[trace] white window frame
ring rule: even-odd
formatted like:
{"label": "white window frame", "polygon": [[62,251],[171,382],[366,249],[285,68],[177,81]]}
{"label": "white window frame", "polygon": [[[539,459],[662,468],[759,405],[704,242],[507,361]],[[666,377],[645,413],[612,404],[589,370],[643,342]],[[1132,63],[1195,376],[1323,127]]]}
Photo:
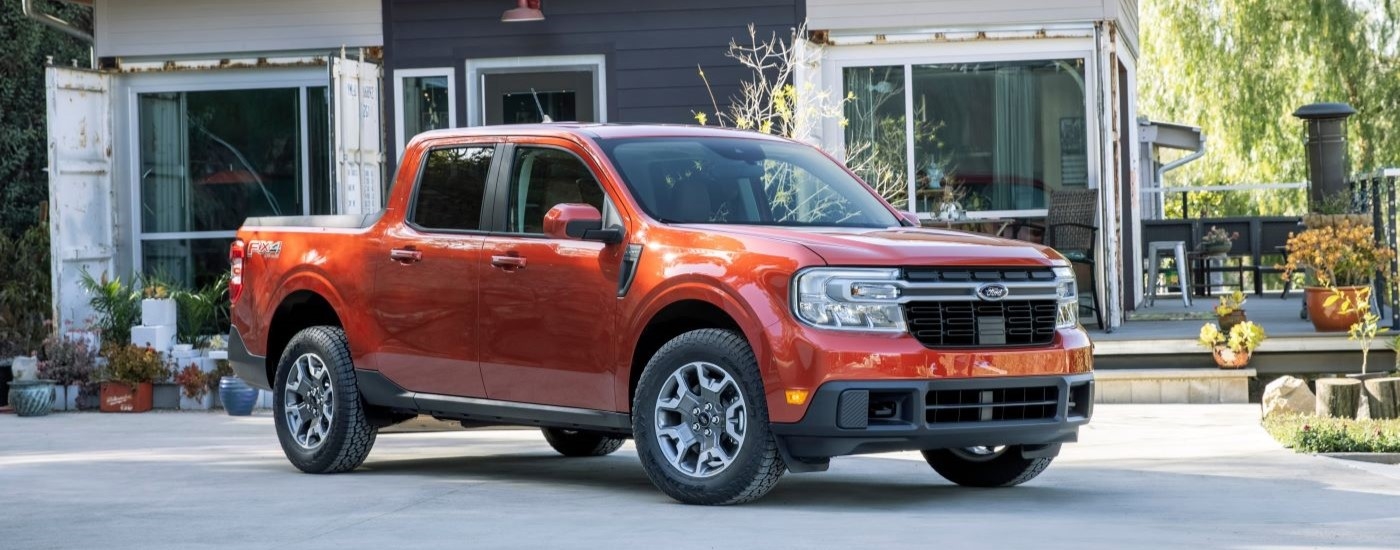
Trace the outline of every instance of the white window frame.
{"label": "white window frame", "polygon": [[209,231],[161,232],[148,233],[143,230],[140,161],[139,95],[145,94],[294,88],[299,90],[298,130],[300,139],[302,215],[309,215],[311,200],[307,101],[309,88],[330,86],[330,81],[323,68],[308,69],[272,69],[265,71],[192,71],[128,75],[120,79],[117,88],[125,106],[117,116],[117,134],[125,127],[126,142],[121,157],[126,165],[124,170],[128,175],[129,206],[127,223],[130,227],[132,272],[144,273],[143,244],[148,241],[175,240],[230,239],[236,236],[236,230]]}
{"label": "white window frame", "polygon": [[466,74],[468,115],[467,127],[483,126],[485,107],[484,87],[486,74],[526,73],[554,71],[586,70],[594,72],[595,112],[599,123],[607,123],[607,77],[605,56],[600,54],[584,55],[542,56],[468,59],[465,65]]}
{"label": "white window frame", "polygon": [[455,68],[451,67],[439,67],[437,68],[399,69],[394,71],[395,92],[393,101],[395,117],[396,151],[397,158],[401,159],[406,147],[407,142],[410,137],[405,135],[406,129],[403,97],[405,81],[410,78],[433,77],[447,76],[448,104],[448,128],[457,128],[457,98]]}
{"label": "white window frame", "polygon": [[[826,49],[821,71],[821,78],[832,97],[844,97],[844,70],[849,67],[882,66],[904,66],[906,79],[905,100],[907,113],[912,113],[911,73],[914,65],[1063,60],[1078,59],[1084,61],[1084,103],[1086,119],[1087,188],[1098,189],[1101,180],[1099,156],[1103,153],[1094,144],[1100,143],[1099,83],[1096,48],[1092,37],[1043,39],[835,46]],[[968,218],[1001,218],[1042,217],[1047,215],[1047,209],[967,211]],[[824,142],[828,149],[839,152],[840,158],[845,156],[845,134],[838,121],[825,121],[823,127]],[[906,177],[912,189],[914,169],[913,155],[906,155]],[[906,144],[911,148],[912,116],[906,116]],[[915,213],[915,201],[910,200],[906,208]]]}

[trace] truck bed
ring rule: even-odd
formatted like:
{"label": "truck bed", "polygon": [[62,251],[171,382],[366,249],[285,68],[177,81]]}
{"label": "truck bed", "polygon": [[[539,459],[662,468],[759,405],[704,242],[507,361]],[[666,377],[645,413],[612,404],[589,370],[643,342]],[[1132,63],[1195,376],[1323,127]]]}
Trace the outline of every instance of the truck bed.
{"label": "truck bed", "polygon": [[281,216],[251,217],[245,220],[243,227],[247,228],[258,227],[290,227],[340,229],[364,229],[374,224],[383,214],[383,210],[367,214],[339,215]]}

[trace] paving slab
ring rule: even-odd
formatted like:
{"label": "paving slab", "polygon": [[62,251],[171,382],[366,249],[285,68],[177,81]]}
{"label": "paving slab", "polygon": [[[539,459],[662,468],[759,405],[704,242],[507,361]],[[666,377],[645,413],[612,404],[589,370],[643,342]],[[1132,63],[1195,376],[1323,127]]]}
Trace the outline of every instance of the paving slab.
{"label": "paving slab", "polygon": [[283,459],[268,413],[238,419],[217,413],[57,414],[42,418],[0,417],[0,548],[8,550],[62,548],[162,549],[236,548],[841,548],[1284,548],[1331,547],[1392,549],[1400,544],[1400,478],[1345,465],[1345,461],[1284,451],[1257,425],[1258,405],[1098,405],[1094,421],[1043,476],[1020,488],[975,490],[953,486],[935,475],[915,452],[836,459],[827,473],[788,475],[764,501],[737,507],[696,507],[677,504],[652,488],[629,445],[608,458],[570,459],[553,454],[536,430],[501,430],[384,434],[363,468],[353,473],[323,476],[300,474]]}

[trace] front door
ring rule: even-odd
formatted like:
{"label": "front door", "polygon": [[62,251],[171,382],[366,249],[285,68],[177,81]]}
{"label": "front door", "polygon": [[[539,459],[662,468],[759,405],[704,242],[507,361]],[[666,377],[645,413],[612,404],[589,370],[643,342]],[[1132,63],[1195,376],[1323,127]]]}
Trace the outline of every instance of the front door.
{"label": "front door", "polygon": [[482,224],[484,199],[497,147],[493,144],[469,144],[431,149],[422,164],[420,178],[403,221],[385,231],[377,264],[372,312],[379,324],[381,340],[372,356],[381,372],[407,390],[429,393],[478,397],[485,397],[477,353],[479,304],[477,284],[482,270]]}
{"label": "front door", "polygon": [[611,411],[614,405],[612,372],[617,280],[623,246],[596,242],[550,238],[543,234],[543,217],[555,204],[588,203],[608,215],[608,200],[589,166],[560,143],[558,147],[518,146],[512,151],[502,191],[494,203],[504,208],[494,222],[501,231],[487,236],[482,259],[481,290],[481,366],[488,396],[495,399]]}

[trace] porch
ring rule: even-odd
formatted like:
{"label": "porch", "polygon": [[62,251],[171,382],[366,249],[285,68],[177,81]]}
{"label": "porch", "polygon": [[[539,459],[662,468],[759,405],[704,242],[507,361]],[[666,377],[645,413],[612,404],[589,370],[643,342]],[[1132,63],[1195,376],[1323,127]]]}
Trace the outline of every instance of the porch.
{"label": "porch", "polygon": [[[1110,334],[1090,327],[1095,347],[1095,369],[1172,369],[1195,368],[1217,370],[1210,353],[1196,343],[1202,324],[1216,321],[1212,309],[1216,302],[1214,298],[1196,297],[1189,308],[1183,305],[1179,295],[1161,295],[1154,304],[1141,307],[1128,314],[1126,322]],[[1245,308],[1249,319],[1263,327],[1269,337],[1255,353],[1249,365],[1260,375],[1346,373],[1356,372],[1360,359],[1360,348],[1357,342],[1349,341],[1346,333],[1317,333],[1310,322],[1302,318],[1302,291],[1292,291],[1285,299],[1280,292],[1269,292],[1256,296],[1249,296]],[[1373,344],[1370,362],[1373,370],[1391,370],[1396,357],[1381,338]],[[1390,320],[1390,311],[1387,307],[1385,320]]]}

